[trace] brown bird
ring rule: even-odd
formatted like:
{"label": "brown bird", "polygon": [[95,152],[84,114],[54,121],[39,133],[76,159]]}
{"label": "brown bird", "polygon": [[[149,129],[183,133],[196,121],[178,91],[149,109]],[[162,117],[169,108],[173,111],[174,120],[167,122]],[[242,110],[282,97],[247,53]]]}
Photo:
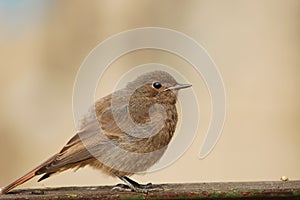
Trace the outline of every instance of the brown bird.
{"label": "brown bird", "polygon": [[104,172],[109,175],[120,178],[126,185],[118,185],[122,188],[126,188],[138,192],[146,192],[152,188],[152,184],[142,185],[128,178],[128,176],[145,171],[156,163],[161,158],[172,138],[176,128],[178,117],[176,105],[178,90],[192,86],[188,84],[179,84],[169,73],[162,71],[153,71],[142,75],[138,77],[133,81],[128,83],[126,87],[98,100],[87,115],[83,117],[81,128],[73,138],[57,153],[25,175],[0,190],[0,194],[6,194],[14,188],[21,184],[38,175],[43,175],[38,181],[44,180],[52,175],[72,168],[77,169],[89,165]]}

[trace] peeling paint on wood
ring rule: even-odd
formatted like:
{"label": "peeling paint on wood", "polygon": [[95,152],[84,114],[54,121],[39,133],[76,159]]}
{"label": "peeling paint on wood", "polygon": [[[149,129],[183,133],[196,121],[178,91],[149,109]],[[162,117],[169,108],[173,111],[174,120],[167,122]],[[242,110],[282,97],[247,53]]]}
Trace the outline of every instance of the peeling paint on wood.
{"label": "peeling paint on wood", "polygon": [[251,199],[300,199],[300,181],[288,181],[286,182],[282,181],[280,182],[241,182],[219,183],[196,183],[174,184],[164,184],[160,185],[165,189],[162,191],[152,192],[147,194],[131,192],[126,192],[112,191],[113,186],[82,187],[45,188],[41,189],[33,189],[15,190],[8,194],[0,196],[0,200],[21,199],[44,199],[42,200],[51,199],[129,199],[246,199],[244,198]]}

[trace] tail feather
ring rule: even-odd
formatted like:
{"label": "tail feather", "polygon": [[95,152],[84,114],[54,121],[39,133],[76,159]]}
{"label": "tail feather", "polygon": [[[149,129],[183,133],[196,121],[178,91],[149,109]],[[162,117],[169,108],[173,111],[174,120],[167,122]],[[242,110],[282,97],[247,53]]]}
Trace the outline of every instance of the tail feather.
{"label": "tail feather", "polygon": [[44,174],[39,180],[38,178],[38,182],[39,182],[50,177],[50,176],[54,174],[55,173],[48,173]]}
{"label": "tail feather", "polygon": [[1,194],[5,194],[7,193],[16,187],[29,180],[35,176],[40,174],[38,172],[43,168],[50,164],[55,160],[56,156],[57,155],[55,155],[32,170],[20,178],[5,187],[1,188],[0,189],[0,196]]}

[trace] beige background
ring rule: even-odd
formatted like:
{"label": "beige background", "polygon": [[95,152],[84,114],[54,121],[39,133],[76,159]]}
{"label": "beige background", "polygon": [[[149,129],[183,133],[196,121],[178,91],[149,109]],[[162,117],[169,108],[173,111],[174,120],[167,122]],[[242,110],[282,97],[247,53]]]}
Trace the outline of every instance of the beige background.
{"label": "beige background", "polygon": [[[42,1],[38,4],[19,3],[0,2],[0,94],[0,186],[3,186],[29,170],[59,150],[74,133],[75,129],[72,116],[72,91],[77,71],[84,59],[95,46],[108,37],[119,32],[138,27],[153,26],[169,28],[185,33],[204,46],[218,66],[226,87],[227,103],[227,116],[222,136],[212,153],[202,161],[197,158],[199,150],[208,126],[211,107],[207,90],[201,78],[195,74],[190,65],[178,57],[165,52],[146,50],[131,53],[122,57],[113,63],[101,81],[99,96],[111,92],[116,80],[126,71],[137,65],[150,62],[162,63],[173,67],[186,76],[199,100],[199,107],[201,111],[201,121],[197,136],[191,147],[177,162],[162,170],[142,176],[133,176],[136,181],[161,183],[170,182],[250,181],[265,180],[279,180],[282,175],[288,176],[291,180],[300,179],[300,161],[299,157],[300,147],[300,94],[299,90],[300,78],[300,0],[232,0],[224,1],[208,0],[166,1],[103,0],[99,1]],[[111,178],[89,168],[84,168],[75,173],[71,171],[51,178],[38,184],[33,179],[22,187],[41,187],[67,185],[94,185],[117,184],[119,180]],[[184,99],[186,93],[183,92],[179,99]]]}

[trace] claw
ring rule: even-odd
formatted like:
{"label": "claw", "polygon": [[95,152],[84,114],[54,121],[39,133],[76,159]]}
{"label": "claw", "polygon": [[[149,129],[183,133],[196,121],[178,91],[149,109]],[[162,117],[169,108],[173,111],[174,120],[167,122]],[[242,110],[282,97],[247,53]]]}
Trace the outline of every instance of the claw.
{"label": "claw", "polygon": [[110,190],[115,191],[126,192],[130,192],[133,190],[127,185],[123,184],[119,184],[115,186]]}
{"label": "claw", "polygon": [[145,185],[139,184],[137,187],[137,185],[133,188],[127,185],[123,184],[119,184],[113,187],[112,190],[112,191],[129,192],[135,192],[148,194],[150,192],[162,191],[165,189],[160,185],[154,185],[151,183],[149,183]]}
{"label": "claw", "polygon": [[[151,183],[149,183],[145,185],[140,184],[136,182],[125,176],[117,176],[126,184],[127,190],[126,190],[127,192],[129,187],[131,190],[131,191],[143,193],[147,193],[151,192],[164,190],[164,188],[160,185],[154,185]],[[124,184],[120,184],[118,185],[122,185]],[[121,190],[125,190],[123,189],[121,188]],[[113,190],[115,188],[114,186]],[[123,185],[122,187],[124,188]],[[119,190],[119,187],[118,188]]]}

